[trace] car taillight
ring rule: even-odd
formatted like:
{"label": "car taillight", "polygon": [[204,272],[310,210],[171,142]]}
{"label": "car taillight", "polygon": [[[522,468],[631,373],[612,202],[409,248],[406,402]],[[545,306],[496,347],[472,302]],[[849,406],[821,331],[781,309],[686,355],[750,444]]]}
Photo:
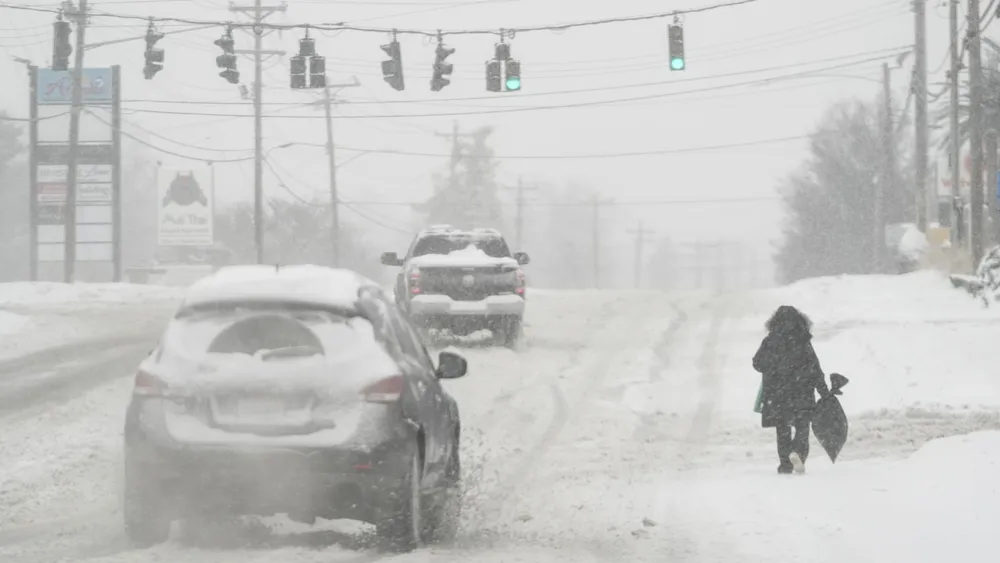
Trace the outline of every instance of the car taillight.
{"label": "car taillight", "polygon": [[167,390],[167,386],[162,380],[144,371],[140,370],[136,374],[134,380],[134,387],[133,392],[136,395],[151,396],[163,396]]}
{"label": "car taillight", "polygon": [[409,275],[409,285],[411,294],[421,294],[420,281],[420,271],[416,269],[411,271]]}
{"label": "car taillight", "polygon": [[135,374],[133,393],[135,395],[157,397],[167,397],[177,399],[187,398],[188,394],[176,390],[171,390],[164,381],[157,377],[144,371],[140,370]]}
{"label": "car taillight", "polygon": [[526,284],[524,271],[519,268],[516,272],[516,278],[517,282],[515,292],[520,295],[524,295]]}
{"label": "car taillight", "polygon": [[405,379],[401,374],[383,379],[365,388],[362,393],[366,402],[388,404],[398,402],[404,389]]}

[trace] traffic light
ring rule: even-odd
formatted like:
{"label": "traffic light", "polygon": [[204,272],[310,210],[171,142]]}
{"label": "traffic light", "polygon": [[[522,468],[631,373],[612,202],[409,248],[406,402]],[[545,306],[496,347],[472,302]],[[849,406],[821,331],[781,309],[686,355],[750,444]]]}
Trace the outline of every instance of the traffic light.
{"label": "traffic light", "polygon": [[54,30],[54,35],[52,65],[52,70],[62,70],[64,71],[69,69],[69,56],[73,53],[73,48],[70,41],[71,27],[70,23],[62,19],[61,13],[53,24]]}
{"label": "traffic light", "polygon": [[486,64],[487,91],[498,92],[502,91],[501,64],[499,60],[489,60]]}
{"label": "traffic light", "polygon": [[455,52],[455,48],[447,48],[440,42],[435,50],[436,58],[433,68],[433,74],[431,82],[431,90],[436,92],[450,84],[450,80],[446,76],[453,72],[453,64],[444,62],[446,58]]}
{"label": "traffic light", "polygon": [[306,88],[306,57],[299,55],[291,57],[290,62],[291,83],[290,85],[292,89],[302,89]]}
{"label": "traffic light", "polygon": [[679,25],[673,24],[668,27],[670,68],[674,72],[686,69],[686,62],[684,54],[684,41],[683,28]]}
{"label": "traffic light", "polygon": [[402,63],[401,58],[401,51],[399,43],[395,39],[390,43],[380,47],[391,58],[381,62],[383,76],[384,80],[393,88],[398,91],[402,91],[405,87]]}
{"label": "traffic light", "polygon": [[304,38],[299,40],[299,56],[304,57],[312,57],[316,55],[315,44],[315,40],[309,37],[308,36],[308,29],[307,34]]}
{"label": "traffic light", "polygon": [[504,61],[510,58],[510,45],[506,43],[496,43],[495,46],[495,52],[494,59],[500,61]]}
{"label": "traffic light", "polygon": [[154,48],[155,44],[165,35],[156,31],[150,22],[145,39],[146,43],[145,58],[144,75],[146,80],[151,80],[159,71],[163,69],[164,57],[164,50]]}
{"label": "traffic light", "polygon": [[520,64],[519,61],[507,60],[505,71],[505,79],[504,83],[507,91],[516,91],[520,90],[521,84]]}
{"label": "traffic light", "polygon": [[240,74],[237,68],[237,58],[234,47],[235,43],[230,29],[227,33],[213,43],[223,50],[223,54],[216,58],[217,67],[225,69],[218,74],[232,84],[238,84],[240,79]]}
{"label": "traffic light", "polygon": [[314,56],[310,58],[309,68],[310,70],[310,88],[326,88],[325,57],[318,56]]}

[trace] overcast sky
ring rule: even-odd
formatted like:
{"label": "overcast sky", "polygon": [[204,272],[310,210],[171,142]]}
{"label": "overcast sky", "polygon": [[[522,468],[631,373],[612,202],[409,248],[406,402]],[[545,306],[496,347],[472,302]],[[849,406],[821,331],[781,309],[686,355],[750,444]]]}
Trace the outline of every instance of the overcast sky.
{"label": "overcast sky", "polygon": [[[913,42],[913,15],[906,0],[760,0],[754,3],[684,16],[688,70],[669,71],[665,19],[518,34],[511,40],[513,57],[522,62],[522,93],[486,93],[483,64],[492,55],[495,38],[487,35],[446,36],[446,43],[455,48],[453,83],[438,94],[428,90],[434,44],[413,34],[400,36],[407,88],[398,93],[382,81],[379,63],[387,34],[349,31],[313,33],[332,82],[360,81],[361,86],[340,91],[335,123],[339,162],[352,157],[356,148],[448,154],[448,141],[434,134],[449,132],[456,118],[464,131],[483,124],[496,126],[493,144],[499,156],[538,156],[503,160],[501,180],[589,187],[625,204],[607,215],[620,239],[608,243],[628,248],[627,230],[640,221],[675,240],[738,239],[759,245],[765,253],[780,229],[781,206],[773,199],[743,203],[668,205],[662,201],[775,197],[774,187],[805,157],[805,141],[767,142],[751,146],[635,157],[599,158],[614,153],[683,149],[765,141],[808,134],[829,104],[854,96],[873,98],[880,92],[881,60],[857,64],[808,78],[777,80],[758,85],[726,86],[870,59]],[[86,67],[122,65],[126,131],[168,151],[206,160],[245,157],[254,144],[250,102],[242,102],[238,88],[217,77],[215,40],[220,28],[169,35],[157,45],[166,50],[166,68],[151,81],[143,80],[143,41],[88,50]],[[723,2],[719,0],[466,0],[289,0],[286,12],[271,17],[275,23],[345,22],[367,26],[433,30],[514,28],[680,10]],[[339,169],[344,200],[416,201],[428,195],[431,175],[448,165],[444,157],[367,154]],[[0,8],[0,107],[17,116],[28,115],[25,67],[11,59],[19,56],[44,67],[51,62],[51,15]],[[322,111],[292,106],[317,98],[315,91],[290,91],[286,57],[266,61],[264,79],[265,121],[265,148],[292,142],[324,143]],[[91,4],[96,12],[225,21],[238,18],[223,0],[110,0]],[[288,187],[310,199],[326,189],[326,158],[321,148],[298,147],[273,151],[271,158]],[[944,2],[928,2],[929,62],[932,84],[944,80],[948,9]],[[247,200],[252,196],[253,163],[217,165],[220,203]],[[143,35],[144,22],[95,17],[86,37],[89,43]],[[404,207],[365,205],[364,213],[387,222],[409,221]],[[265,46],[294,54],[301,31],[268,35]],[[892,73],[896,96],[904,99],[910,79],[910,62]],[[148,150],[151,159],[179,167],[199,163]],[[266,172],[267,195],[285,197],[274,174]],[[402,245],[406,237],[370,224],[393,244]],[[251,61],[239,62],[244,84],[253,81]],[[252,48],[251,36],[236,32],[237,49]],[[10,0],[13,4],[52,7],[53,1]],[[476,115],[484,110],[546,108]],[[586,102],[627,99],[634,101],[579,106]],[[161,32],[189,28],[164,23]],[[541,158],[570,155],[590,158]]]}

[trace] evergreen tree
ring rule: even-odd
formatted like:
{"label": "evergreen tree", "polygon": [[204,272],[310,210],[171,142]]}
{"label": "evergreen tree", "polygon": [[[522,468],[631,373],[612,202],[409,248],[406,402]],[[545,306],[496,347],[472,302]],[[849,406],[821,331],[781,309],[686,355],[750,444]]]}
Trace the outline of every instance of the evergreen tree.
{"label": "evergreen tree", "polygon": [[473,132],[469,141],[458,140],[457,160],[448,176],[435,177],[435,194],[426,202],[418,207],[418,211],[426,214],[429,224],[450,224],[460,228],[489,227],[500,228],[502,215],[496,176],[497,163],[493,157],[495,152],[488,146],[488,139],[492,131],[492,127],[482,127]]}

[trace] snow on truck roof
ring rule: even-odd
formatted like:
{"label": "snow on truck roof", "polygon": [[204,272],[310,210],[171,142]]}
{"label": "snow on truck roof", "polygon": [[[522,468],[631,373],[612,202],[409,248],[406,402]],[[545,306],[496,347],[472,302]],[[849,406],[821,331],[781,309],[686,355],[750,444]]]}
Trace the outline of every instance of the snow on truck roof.
{"label": "snow on truck roof", "polygon": [[266,265],[242,265],[222,268],[214,274],[197,282],[190,287],[182,307],[212,303],[242,301],[283,302],[307,304],[311,303],[331,307],[352,309],[357,301],[359,290],[363,287],[379,287],[377,283],[354,271],[311,265],[279,266]]}

